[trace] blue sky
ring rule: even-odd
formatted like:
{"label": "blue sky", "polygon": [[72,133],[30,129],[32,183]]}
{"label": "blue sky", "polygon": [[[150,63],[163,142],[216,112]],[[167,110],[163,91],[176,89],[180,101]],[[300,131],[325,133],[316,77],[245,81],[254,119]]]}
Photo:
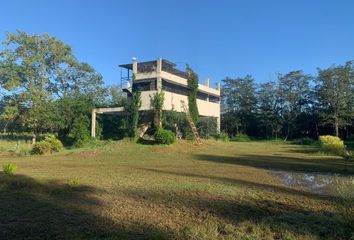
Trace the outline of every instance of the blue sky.
{"label": "blue sky", "polygon": [[48,32],[72,46],[74,53],[80,61],[87,62],[103,75],[106,84],[119,84],[120,71],[117,65],[130,62],[132,57],[137,57],[138,61],[150,60],[160,57],[176,62],[183,68],[186,62],[198,73],[202,82],[208,76],[216,83],[227,76],[233,77],[250,74],[259,82],[264,82],[275,78],[280,73],[301,69],[308,73],[315,74],[317,67],[324,68],[334,64],[342,64],[346,61],[354,58],[354,0],[335,0],[331,1],[321,0],[257,0],[232,1],[214,0],[195,1],[175,0],[167,1],[149,0],[134,1],[84,0],[63,0],[59,1],[39,0],[26,1],[12,0],[2,0],[0,4],[0,41],[5,40],[5,33],[21,30],[31,33],[39,33]]}

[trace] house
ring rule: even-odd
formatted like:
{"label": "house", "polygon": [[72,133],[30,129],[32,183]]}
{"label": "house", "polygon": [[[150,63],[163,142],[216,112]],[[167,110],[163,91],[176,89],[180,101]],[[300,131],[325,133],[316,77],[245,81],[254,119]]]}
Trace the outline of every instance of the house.
{"label": "house", "polygon": [[[134,85],[134,90],[138,90],[141,91],[141,100],[142,102],[140,111],[145,112],[149,112],[153,111],[153,107],[151,105],[151,98],[155,93],[161,89],[164,91],[164,103],[163,110],[173,110],[179,112],[183,112],[181,101],[183,101],[188,105],[188,97],[189,89],[187,83],[186,73],[178,69],[175,64],[165,59],[158,58],[158,59],[152,61],[140,62],[138,63],[134,57],[131,64],[118,65],[127,72],[125,75],[121,74],[121,88],[129,95],[131,94],[133,83],[133,76],[135,76]],[[213,88],[209,86],[209,79],[206,79],[205,84],[199,84],[198,87],[197,103],[199,114],[200,116],[215,117],[217,122],[217,127],[220,131],[220,83],[217,84],[217,88]],[[95,137],[95,119],[96,113],[112,113],[125,111],[123,108],[101,108],[92,110],[92,136]]]}

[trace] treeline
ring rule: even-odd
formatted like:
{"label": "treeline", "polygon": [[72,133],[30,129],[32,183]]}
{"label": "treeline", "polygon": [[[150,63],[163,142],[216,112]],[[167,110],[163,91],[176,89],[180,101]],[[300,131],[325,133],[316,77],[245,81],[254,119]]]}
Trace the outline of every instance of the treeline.
{"label": "treeline", "polygon": [[101,75],[94,70],[89,64],[80,62],[75,57],[70,47],[61,41],[47,34],[40,35],[36,34],[32,35],[19,31],[14,34],[8,33],[6,41],[2,43],[0,54],[0,128],[3,133],[30,133],[35,136],[39,136],[44,133],[56,133],[65,142],[82,142],[90,137],[91,111],[95,107],[106,106],[123,106],[127,100],[120,94],[118,87],[105,87]]}
{"label": "treeline", "polygon": [[255,138],[269,139],[280,138],[285,140],[305,137],[318,138],[318,136],[327,134],[339,136],[344,139],[353,138],[354,130],[354,61],[348,61],[347,63],[337,66],[332,66],[326,69],[318,69],[318,75],[314,76],[307,74],[302,71],[292,71],[286,74],[279,74],[277,78],[273,81],[260,84],[256,84],[252,76],[248,76],[241,78],[227,78],[223,80],[222,97],[222,113],[221,124],[222,130],[231,136],[235,136],[239,134],[246,134]]}

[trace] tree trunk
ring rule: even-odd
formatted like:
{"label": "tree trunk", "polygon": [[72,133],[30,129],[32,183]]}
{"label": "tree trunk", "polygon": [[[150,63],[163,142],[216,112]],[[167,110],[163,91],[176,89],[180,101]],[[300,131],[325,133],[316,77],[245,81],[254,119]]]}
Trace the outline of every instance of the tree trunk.
{"label": "tree trunk", "polygon": [[335,121],[334,125],[335,129],[335,134],[338,138],[339,136],[339,126],[338,119],[337,115],[334,119]]}

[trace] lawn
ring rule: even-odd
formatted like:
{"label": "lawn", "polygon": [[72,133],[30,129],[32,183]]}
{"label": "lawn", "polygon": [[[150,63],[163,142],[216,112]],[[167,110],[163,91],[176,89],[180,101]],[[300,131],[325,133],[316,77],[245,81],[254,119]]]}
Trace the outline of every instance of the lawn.
{"label": "lawn", "polygon": [[347,163],[337,157],[318,154],[316,147],[307,147],[289,144],[280,144],[269,142],[228,142],[204,141],[203,145],[198,146],[186,141],[179,141],[171,146],[135,144],[125,140],[113,142],[107,142],[96,148],[76,150],[65,150],[56,154],[44,156],[20,156],[1,154],[0,165],[11,162],[16,164],[18,168],[15,175],[0,175],[0,239],[349,239],[354,233],[351,215],[344,215],[341,198],[333,192],[319,193],[308,191],[296,186],[291,187],[285,185],[271,174],[270,170],[331,174],[354,175],[354,162]]}

